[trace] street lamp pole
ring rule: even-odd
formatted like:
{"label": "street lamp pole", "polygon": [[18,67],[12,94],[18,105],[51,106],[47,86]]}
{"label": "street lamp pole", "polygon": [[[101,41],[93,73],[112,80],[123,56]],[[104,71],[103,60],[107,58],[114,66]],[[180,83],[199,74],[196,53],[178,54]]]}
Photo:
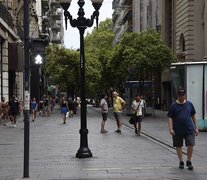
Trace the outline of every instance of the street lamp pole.
{"label": "street lamp pole", "polygon": [[95,10],[92,15],[90,19],[87,19],[84,17],[85,13],[83,7],[86,1],[82,0],[78,0],[79,9],[78,12],[78,18],[74,20],[68,10],[69,6],[70,6],[71,0],[60,0],[61,5],[64,10],[65,22],[66,28],[67,30],[67,21],[68,19],[71,25],[71,26],[76,28],[79,30],[80,38],[80,73],[81,93],[81,128],[79,132],[80,134],[80,147],[76,155],[77,158],[87,158],[92,157],[92,153],[88,147],[88,141],[87,134],[88,136],[87,121],[86,113],[87,111],[86,95],[85,82],[85,64],[84,43],[84,33],[86,28],[88,27],[92,27],[95,19],[98,27],[98,22],[99,10],[102,4],[103,0],[91,0],[94,8]]}
{"label": "street lamp pole", "polygon": [[29,176],[29,134],[30,130],[29,123],[29,113],[30,103],[29,82],[29,72],[30,74],[29,67],[29,0],[24,0],[24,60],[25,64],[24,85],[24,124],[24,165],[23,176],[24,178],[28,178]]}

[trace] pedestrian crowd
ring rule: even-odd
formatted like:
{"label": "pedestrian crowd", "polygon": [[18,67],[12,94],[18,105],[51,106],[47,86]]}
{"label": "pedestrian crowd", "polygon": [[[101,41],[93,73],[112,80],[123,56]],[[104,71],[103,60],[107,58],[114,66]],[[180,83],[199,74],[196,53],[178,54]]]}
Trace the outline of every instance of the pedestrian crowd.
{"label": "pedestrian crowd", "polygon": [[[184,88],[179,88],[177,91],[177,100],[172,103],[167,114],[168,118],[168,127],[169,133],[172,137],[173,146],[176,148],[177,155],[179,160],[179,168],[184,169],[185,164],[183,160],[183,152],[182,148],[184,143],[187,148],[187,154],[186,165],[189,170],[193,170],[193,166],[191,161],[193,153],[193,148],[195,144],[195,138],[199,133],[197,121],[196,111],[193,104],[186,99],[186,92]],[[10,126],[16,128],[17,117],[23,110],[22,105],[16,97],[15,95],[7,102],[4,97],[1,98],[0,107],[0,120],[4,120],[3,121],[4,126],[6,126],[6,121],[7,119],[11,121]],[[134,127],[136,135],[140,136],[142,125],[142,121],[145,115],[146,103],[142,95],[136,95],[134,99],[130,105],[132,112],[131,119],[131,123]],[[40,116],[47,117],[53,113],[53,109],[56,103],[55,98],[44,95],[42,99],[38,102],[35,97],[30,102],[31,110],[32,121],[35,122],[38,111]],[[125,108],[126,104],[125,100],[120,96],[118,92],[114,91],[112,94],[113,99],[112,104],[113,109],[114,117],[116,121],[117,129],[114,131],[119,134],[122,133],[122,119],[123,109]],[[76,114],[76,108],[74,108],[76,105],[76,98],[69,97],[63,96],[59,102],[60,108],[60,112],[62,115],[63,124],[66,124],[66,117],[73,117],[73,114]],[[102,117],[100,128],[100,133],[107,133],[106,126],[107,119],[109,107],[108,104],[108,97],[105,93],[101,97],[100,103],[99,105],[101,109]]]}
{"label": "pedestrian crowd", "polygon": [[[168,121],[168,127],[170,135],[172,135],[173,146],[176,148],[177,154],[179,161],[179,168],[184,169],[183,153],[182,149],[184,142],[187,148],[187,156],[186,165],[189,170],[193,170],[193,166],[191,160],[193,153],[193,147],[195,144],[195,138],[199,133],[197,122],[196,111],[192,103],[186,99],[186,92],[184,88],[179,88],[177,91],[177,100],[171,104],[167,115],[169,120]],[[130,123],[134,125],[135,133],[140,136],[142,121],[146,111],[145,112],[146,103],[142,95],[137,95],[132,102],[131,105],[132,114],[130,119]],[[119,95],[115,90],[112,94],[113,98],[113,107],[114,117],[116,121],[117,127],[116,133],[121,133],[122,121],[122,113],[126,103]],[[109,132],[105,129],[105,125],[107,120],[108,107],[107,100],[107,95],[103,94],[101,98],[100,105],[101,110],[102,114],[101,128],[100,133],[105,133]]]}
{"label": "pedestrian crowd", "polygon": [[[20,116],[21,113],[24,113],[24,104],[18,100],[16,96],[12,96],[12,98],[8,101],[6,101],[5,97],[3,97],[1,98],[0,107],[0,123],[4,125],[5,126],[7,126],[7,123],[10,122],[9,127],[13,127],[14,128],[16,127],[17,117]],[[55,106],[57,103],[60,104],[60,108],[63,108],[62,107],[62,101],[59,103],[57,99],[54,98],[56,97],[49,97],[46,95],[45,95],[38,101],[34,96],[32,99],[30,103],[30,111],[32,122],[35,122],[38,115],[42,117],[49,117],[53,112],[53,110]],[[66,110],[65,115],[66,117],[66,113],[69,112],[71,118],[73,115],[73,99],[66,99],[67,105],[67,112]],[[63,122],[66,123],[66,120],[63,116]],[[61,109],[61,113],[64,114],[62,111],[62,109]]]}
{"label": "pedestrian crowd", "polygon": [[[133,115],[133,124],[135,128],[135,133],[138,135],[140,135],[141,127],[141,123],[145,113],[144,113],[145,111],[146,103],[143,97],[144,96],[137,95],[131,105],[131,108],[133,112],[132,117]],[[113,98],[113,110],[115,121],[116,119],[117,130],[114,131],[117,133],[121,133],[122,123],[122,119],[123,109],[124,109],[126,104],[125,100],[121,97],[119,96],[118,92],[114,91],[112,94]],[[107,119],[108,107],[107,98],[108,98],[106,94],[103,94],[101,98],[100,105],[101,110],[102,114],[101,130],[99,131],[102,133],[107,133],[107,130],[105,130],[105,126]]]}

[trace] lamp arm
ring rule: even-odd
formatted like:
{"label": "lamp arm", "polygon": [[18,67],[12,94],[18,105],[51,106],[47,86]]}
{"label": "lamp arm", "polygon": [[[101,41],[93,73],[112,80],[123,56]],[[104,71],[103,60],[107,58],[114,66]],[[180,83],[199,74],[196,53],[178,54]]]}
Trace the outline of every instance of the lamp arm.
{"label": "lamp arm", "polygon": [[65,21],[65,27],[67,31],[67,22],[68,18],[72,27],[76,27],[77,25],[76,21],[78,20],[74,19],[73,18],[69,11],[64,11]]}
{"label": "lamp arm", "polygon": [[98,29],[98,23],[99,11],[95,10],[91,16],[91,18],[89,19],[87,19],[87,25],[88,27],[92,27],[92,26],[94,22],[95,19],[96,21],[96,26]]}

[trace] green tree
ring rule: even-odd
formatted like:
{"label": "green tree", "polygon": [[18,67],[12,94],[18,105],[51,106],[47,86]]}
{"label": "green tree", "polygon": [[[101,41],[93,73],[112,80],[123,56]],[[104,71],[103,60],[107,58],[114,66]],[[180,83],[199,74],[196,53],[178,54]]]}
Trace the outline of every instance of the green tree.
{"label": "green tree", "polygon": [[126,81],[126,77],[128,77],[131,71],[134,71],[135,76],[137,81],[138,79],[140,83],[140,89],[142,92],[142,87],[145,79],[149,74],[154,75],[156,71],[156,73],[161,73],[165,68],[169,68],[173,58],[172,54],[170,50],[160,38],[160,35],[154,30],[149,30],[138,33],[136,32],[129,33],[125,33],[120,42],[115,48],[113,60],[111,66],[113,70],[112,72],[117,86],[122,82]]}
{"label": "green tree", "polygon": [[46,48],[46,62],[44,66],[44,71],[45,75],[49,80],[50,82],[54,84],[59,85],[62,91],[67,92],[72,89],[77,91],[79,86],[79,70],[78,72],[79,66],[79,55],[77,51],[67,49],[63,47],[61,47],[57,45],[52,45]]}
{"label": "green tree", "polygon": [[111,80],[110,76],[111,76],[110,66],[113,53],[113,48],[112,44],[114,37],[112,29],[112,21],[111,19],[107,19],[104,21],[100,22],[99,27],[98,29],[94,29],[91,34],[87,34],[85,40],[86,62],[86,68],[87,86],[89,94],[89,95],[94,96],[94,94],[103,92],[111,86]]}

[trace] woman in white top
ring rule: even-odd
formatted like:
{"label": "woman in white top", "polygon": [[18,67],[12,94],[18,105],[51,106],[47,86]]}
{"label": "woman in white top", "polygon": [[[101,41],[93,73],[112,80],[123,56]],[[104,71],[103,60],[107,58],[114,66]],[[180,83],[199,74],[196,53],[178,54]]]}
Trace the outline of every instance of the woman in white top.
{"label": "woman in white top", "polygon": [[102,115],[101,129],[100,133],[107,133],[107,131],[105,129],[105,123],[107,119],[108,109],[108,104],[106,100],[107,99],[107,95],[103,94],[101,98],[102,98],[100,102],[100,104]]}

